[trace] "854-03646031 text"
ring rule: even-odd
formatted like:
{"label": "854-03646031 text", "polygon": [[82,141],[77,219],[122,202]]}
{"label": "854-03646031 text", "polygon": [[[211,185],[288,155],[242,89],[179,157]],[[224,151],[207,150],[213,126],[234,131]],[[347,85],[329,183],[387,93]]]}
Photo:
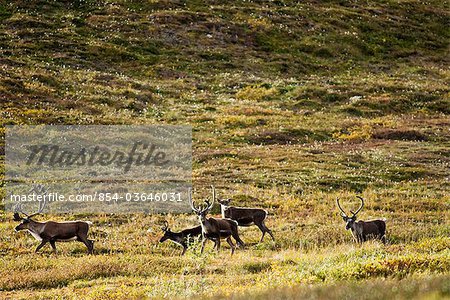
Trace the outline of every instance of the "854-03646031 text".
{"label": "854-03646031 text", "polygon": [[52,202],[121,202],[125,201],[128,202],[179,202],[183,201],[182,197],[182,193],[178,192],[131,192],[123,193],[95,192],[87,194],[84,193],[80,194],[73,194],[65,195],[57,192],[53,192],[45,195],[37,194],[11,194],[9,197],[11,202],[37,202],[41,201]]}

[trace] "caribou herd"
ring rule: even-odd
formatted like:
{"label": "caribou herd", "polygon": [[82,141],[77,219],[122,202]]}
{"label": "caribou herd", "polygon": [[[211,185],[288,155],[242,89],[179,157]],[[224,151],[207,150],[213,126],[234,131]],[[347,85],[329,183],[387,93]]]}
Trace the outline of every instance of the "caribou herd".
{"label": "caribou herd", "polygon": [[[208,216],[216,200],[215,189],[212,185],[212,200],[205,200],[202,206],[196,206],[192,198],[192,191],[188,191],[188,201],[191,208],[198,218],[198,225],[178,232],[171,231],[168,222],[164,220],[164,226],[161,228],[164,234],[159,241],[160,243],[169,240],[183,247],[182,256],[194,239],[201,237],[201,254],[204,250],[205,244],[208,240],[214,241],[214,246],[219,252],[221,240],[225,239],[229,245],[233,254],[236,247],[231,238],[233,238],[239,247],[244,248],[245,246],[239,235],[239,227],[257,226],[262,233],[260,240],[262,242],[267,232],[275,243],[272,231],[264,224],[269,212],[260,208],[251,208],[230,206],[231,200],[227,199],[217,200],[221,208],[221,218]],[[87,248],[89,254],[93,253],[95,241],[88,239],[88,233],[91,222],[81,221],[53,222],[55,221],[37,222],[31,218],[43,212],[45,205],[45,201],[40,201],[38,211],[29,215],[23,212],[20,202],[14,208],[14,221],[21,222],[15,229],[17,231],[26,230],[36,239],[40,242],[35,251],[36,253],[48,242],[56,253],[56,242],[78,241],[83,243]],[[357,196],[361,203],[360,207],[354,212],[350,210],[351,216],[347,215],[336,198],[336,203],[343,219],[346,223],[346,230],[351,230],[353,237],[357,243],[362,243],[370,239],[377,239],[386,244],[386,224],[384,220],[357,221],[356,215],[364,208],[364,198]],[[48,193],[41,185],[42,194]]]}

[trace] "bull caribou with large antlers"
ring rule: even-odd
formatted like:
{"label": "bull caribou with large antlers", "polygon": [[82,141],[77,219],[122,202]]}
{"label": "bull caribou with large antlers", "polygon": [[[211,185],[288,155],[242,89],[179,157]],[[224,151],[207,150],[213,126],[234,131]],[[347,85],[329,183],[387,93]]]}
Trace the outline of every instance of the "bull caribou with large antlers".
{"label": "bull caribou with large antlers", "polygon": [[225,238],[231,248],[231,254],[234,254],[235,246],[231,240],[231,236],[234,238],[239,246],[244,247],[244,243],[240,238],[238,234],[238,224],[236,221],[226,218],[219,218],[207,217],[208,212],[210,211],[214,203],[215,199],[215,190],[212,185],[212,189],[213,197],[212,202],[205,201],[206,206],[204,208],[196,207],[195,206],[192,200],[192,193],[189,189],[189,203],[192,209],[197,215],[199,219],[202,230],[202,240],[201,253],[203,253],[204,247],[207,240],[211,240],[215,242],[214,248],[216,248],[218,252],[220,248],[220,240]]}
{"label": "bull caribou with large antlers", "polygon": [[[14,208],[14,221],[20,221],[21,223],[15,229],[15,231],[26,230],[37,240],[41,242],[34,252],[38,252],[42,247],[49,242],[54,252],[56,252],[56,242],[78,241],[82,242],[86,245],[89,254],[92,254],[94,241],[87,239],[90,222],[80,221],[56,222],[51,221],[43,222],[37,222],[31,218],[42,213],[46,205],[45,196],[48,190],[46,190],[41,186],[37,186],[37,191],[43,195],[43,200],[39,201],[39,207],[37,212],[29,215],[22,211],[22,204],[19,202]],[[20,216],[22,213],[25,217]],[[36,188],[35,186],[32,191]]]}
{"label": "bull caribou with large antlers", "polygon": [[364,198],[357,196],[361,203],[360,207],[355,211],[357,212],[350,211],[353,215],[349,217],[345,212],[340,205],[338,197],[336,200],[337,206],[341,212],[341,216],[346,223],[346,230],[351,229],[353,236],[358,243],[364,242],[370,239],[380,239],[384,243],[386,243],[385,232],[386,234],[386,226],[385,221],[380,219],[367,221],[356,221],[356,216],[362,209],[364,205]]}

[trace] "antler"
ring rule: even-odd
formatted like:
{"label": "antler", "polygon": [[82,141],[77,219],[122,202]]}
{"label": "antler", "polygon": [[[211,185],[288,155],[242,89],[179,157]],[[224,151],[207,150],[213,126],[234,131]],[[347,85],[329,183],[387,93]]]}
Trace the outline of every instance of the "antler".
{"label": "antler", "polygon": [[215,190],[213,186],[212,185],[213,193],[213,199],[211,203],[207,200],[205,201],[206,207],[202,209],[198,208],[195,207],[192,200],[191,189],[189,189],[189,203],[193,211],[197,213],[197,214],[201,214],[211,209],[214,203],[215,197]]}
{"label": "antler", "polygon": [[14,209],[14,215],[13,217],[14,221],[20,221],[24,218],[20,217],[19,213],[21,213],[28,217],[28,215],[22,211],[22,202],[21,204],[20,202],[16,204],[13,209]]}
{"label": "antler", "polygon": [[356,196],[357,198],[361,200],[361,204],[359,208],[358,208],[356,212],[350,211],[353,215],[354,216],[356,216],[363,207],[364,205],[364,199],[362,197],[358,196]]}
{"label": "antler", "polygon": [[29,215],[23,211],[21,202],[18,202],[14,207],[14,217],[13,217],[15,221],[21,221],[23,218],[18,214],[20,213],[26,216],[26,218],[30,218],[39,214],[41,214],[44,209],[46,205],[46,201],[45,196],[48,192],[48,188],[45,188],[44,185],[38,185],[33,185],[31,189],[30,188],[29,193],[34,192],[44,195],[43,200],[39,201],[39,205],[38,210],[37,212],[30,215]]}
{"label": "antler", "polygon": [[168,227],[169,225],[167,221],[165,219],[164,224],[165,225],[161,228],[163,232],[164,230],[164,232],[168,231]]}
{"label": "antler", "polygon": [[211,185],[212,191],[212,202],[209,202],[209,200],[205,200],[206,207],[201,211],[202,213],[206,211],[208,211],[213,207],[215,200],[216,195],[215,194],[215,190],[214,186]]}
{"label": "antler", "polygon": [[211,202],[210,204],[209,200],[205,200],[206,207],[202,209],[201,213],[202,211],[202,213],[206,211],[209,211],[212,207],[214,203],[215,202]]}
{"label": "antler", "polygon": [[212,203],[206,208],[209,210],[211,209],[214,203],[216,198],[216,194],[215,189],[213,185],[211,185],[212,191]]}
{"label": "antler", "polygon": [[337,198],[336,201],[337,205],[341,212],[342,217],[343,216],[347,216],[347,215],[340,205],[339,200],[339,198]]}
{"label": "antler", "polygon": [[188,190],[188,201],[190,205],[192,210],[197,213],[199,212],[199,208],[198,210],[194,205],[193,201],[192,200],[192,191],[190,187]]}
{"label": "antler", "polygon": [[46,190],[45,187],[42,185],[36,185],[31,189],[43,195],[43,198],[39,203],[38,211],[28,216],[28,218],[30,218],[39,214],[41,214],[44,209],[46,205],[46,201],[45,196],[48,192],[48,187]]}

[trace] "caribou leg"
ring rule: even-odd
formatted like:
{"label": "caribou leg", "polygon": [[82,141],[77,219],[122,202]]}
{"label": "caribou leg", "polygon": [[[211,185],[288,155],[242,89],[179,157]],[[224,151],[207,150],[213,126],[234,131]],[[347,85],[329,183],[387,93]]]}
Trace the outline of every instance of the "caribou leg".
{"label": "caribou leg", "polygon": [[215,244],[217,252],[221,251],[220,250],[220,245],[221,241],[220,243],[220,237],[218,237],[215,241],[216,244]]}
{"label": "caribou leg", "polygon": [[262,233],[262,235],[260,239],[259,243],[262,243],[266,232],[266,229],[264,225],[262,224],[264,223],[257,223],[256,225],[260,230]]}
{"label": "caribou leg", "polygon": [[275,239],[273,235],[271,230],[265,225],[264,221],[263,220],[262,225],[263,225],[265,230],[271,237],[274,242],[275,242]]}
{"label": "caribou leg", "polygon": [[230,246],[231,248],[231,254],[233,254],[235,250],[235,246],[232,241],[231,238],[232,237],[228,237],[226,240]]}
{"label": "caribou leg", "polygon": [[93,252],[93,241],[87,239],[87,236],[82,235],[78,235],[77,238],[77,240],[82,242],[83,243],[84,243],[88,250],[88,254],[92,254]]}
{"label": "caribou leg", "polygon": [[361,233],[358,234],[359,239],[359,243],[362,244],[365,240],[365,236]]}
{"label": "caribou leg", "polygon": [[260,239],[259,243],[262,243],[266,232],[264,231],[262,231],[262,235]]}
{"label": "caribou leg", "polygon": [[369,239],[368,238],[365,234],[361,234],[361,243],[365,242]]}
{"label": "caribou leg", "polygon": [[55,241],[50,241],[50,244],[55,254],[57,251]]}
{"label": "caribou leg", "polygon": [[42,240],[40,244],[39,244],[35,250],[35,252],[37,252],[45,245],[47,245],[45,244],[49,241],[45,240]]}
{"label": "caribou leg", "polygon": [[91,253],[93,251],[94,247],[94,240],[87,240],[90,242],[91,246]]}
{"label": "caribou leg", "polygon": [[206,237],[203,237],[202,241],[201,252],[202,253],[203,253],[206,241],[207,241]]}
{"label": "caribou leg", "polygon": [[260,243],[263,242],[264,237],[266,232],[270,235],[273,241],[275,241],[275,239],[273,235],[271,230],[266,226],[264,220],[263,220],[260,222],[254,224],[261,230],[262,234],[262,236],[260,240]]}
{"label": "caribou leg", "polygon": [[240,239],[238,232],[237,225],[235,229],[233,229],[232,234],[233,238],[235,239],[237,243],[240,247],[244,248],[245,246],[244,242]]}
{"label": "caribou leg", "polygon": [[183,250],[180,256],[183,256],[185,253],[187,249],[187,246],[185,245],[181,245],[183,246]]}

